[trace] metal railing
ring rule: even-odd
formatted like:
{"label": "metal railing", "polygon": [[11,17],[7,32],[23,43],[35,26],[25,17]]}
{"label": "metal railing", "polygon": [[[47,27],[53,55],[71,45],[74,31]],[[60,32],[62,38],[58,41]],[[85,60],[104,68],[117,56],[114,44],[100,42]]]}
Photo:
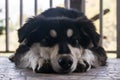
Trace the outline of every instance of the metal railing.
{"label": "metal railing", "polygon": [[[6,48],[5,49],[7,50],[1,52],[12,52],[14,51],[10,51],[9,48],[9,33],[8,26],[9,28],[8,20],[9,14],[9,10],[8,5],[9,7],[8,1],[10,0],[5,0],[5,30],[6,34],[5,37],[6,35],[6,40],[5,45],[6,43]],[[99,15],[100,17],[99,16],[100,21],[100,25],[99,23],[100,29],[100,33],[103,38],[103,0],[99,0],[100,2],[99,1],[100,5],[100,10],[99,8],[100,13]],[[20,23],[19,21],[20,25],[21,27],[23,23],[23,0],[20,0]],[[37,11],[38,9],[37,4],[38,0],[34,0],[34,15],[37,15]],[[65,8],[70,8],[70,0],[64,0],[64,4]],[[82,0],[82,4],[84,5],[81,6],[82,10],[81,8],[82,12],[85,12],[85,0]],[[49,0],[49,7],[52,8],[53,6],[53,0]],[[112,53],[116,53],[116,51],[108,51],[106,52]],[[103,42],[101,39],[101,46]]]}
{"label": "metal railing", "polygon": [[[9,7],[8,9],[9,3],[8,4],[9,0],[5,0],[5,34],[6,32],[5,37],[5,51],[0,51],[0,53],[12,52],[12,53],[15,51],[11,51],[9,48]],[[20,25],[19,23],[20,27],[23,25],[23,0],[20,0],[20,8],[19,6],[20,10],[19,8],[20,12],[20,23],[19,21]],[[34,15],[37,15],[38,6],[37,5],[38,0],[34,0]],[[69,0],[65,0],[64,3],[65,8],[70,8],[69,4]],[[49,0],[49,7],[52,8],[53,6],[53,0]]]}
{"label": "metal railing", "polygon": [[120,0],[117,0],[117,58],[120,58],[120,3],[119,5],[120,1]]}
{"label": "metal railing", "polygon": [[8,5],[8,0],[6,0],[5,3],[5,25],[6,37],[6,52],[9,52],[9,33],[8,26],[9,28],[8,19],[9,15],[8,17],[9,12]]}

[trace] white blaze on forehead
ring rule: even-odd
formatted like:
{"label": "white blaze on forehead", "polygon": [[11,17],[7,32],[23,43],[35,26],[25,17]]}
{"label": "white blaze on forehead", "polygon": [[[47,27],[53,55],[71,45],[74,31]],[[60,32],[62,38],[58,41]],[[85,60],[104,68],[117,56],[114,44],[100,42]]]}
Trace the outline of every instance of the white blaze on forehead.
{"label": "white blaze on forehead", "polygon": [[50,32],[50,36],[54,38],[57,37],[57,32],[53,29],[51,29]]}
{"label": "white blaze on forehead", "polygon": [[67,32],[67,37],[71,37],[73,34],[73,30],[72,29],[68,29]]}

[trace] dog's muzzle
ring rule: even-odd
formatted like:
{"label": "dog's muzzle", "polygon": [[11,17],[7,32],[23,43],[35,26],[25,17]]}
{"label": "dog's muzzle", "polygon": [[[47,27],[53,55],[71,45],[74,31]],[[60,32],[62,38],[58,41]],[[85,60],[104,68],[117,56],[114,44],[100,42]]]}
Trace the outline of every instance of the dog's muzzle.
{"label": "dog's muzzle", "polygon": [[68,56],[61,56],[58,60],[58,62],[60,66],[63,70],[69,70],[71,67],[73,63],[73,61],[72,57]]}

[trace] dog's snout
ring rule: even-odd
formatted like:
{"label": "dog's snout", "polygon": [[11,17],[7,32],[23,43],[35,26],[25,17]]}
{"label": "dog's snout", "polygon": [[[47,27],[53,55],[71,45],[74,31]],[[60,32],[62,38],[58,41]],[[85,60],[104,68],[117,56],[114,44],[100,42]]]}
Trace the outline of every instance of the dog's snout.
{"label": "dog's snout", "polygon": [[67,44],[65,42],[60,44],[59,45],[59,49],[58,53],[61,54],[67,54],[71,53],[69,48]]}
{"label": "dog's snout", "polygon": [[60,57],[58,60],[58,62],[61,68],[66,70],[70,69],[73,63],[73,59],[72,58],[68,56],[63,56],[65,57]]}

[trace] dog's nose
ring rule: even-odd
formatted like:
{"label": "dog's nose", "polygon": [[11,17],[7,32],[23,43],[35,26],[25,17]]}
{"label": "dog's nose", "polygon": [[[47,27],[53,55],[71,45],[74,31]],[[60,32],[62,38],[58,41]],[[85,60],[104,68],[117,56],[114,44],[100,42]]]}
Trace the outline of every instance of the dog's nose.
{"label": "dog's nose", "polygon": [[63,56],[65,57],[60,57],[58,61],[59,64],[61,68],[66,70],[70,69],[73,63],[73,59],[72,58],[68,56]]}

